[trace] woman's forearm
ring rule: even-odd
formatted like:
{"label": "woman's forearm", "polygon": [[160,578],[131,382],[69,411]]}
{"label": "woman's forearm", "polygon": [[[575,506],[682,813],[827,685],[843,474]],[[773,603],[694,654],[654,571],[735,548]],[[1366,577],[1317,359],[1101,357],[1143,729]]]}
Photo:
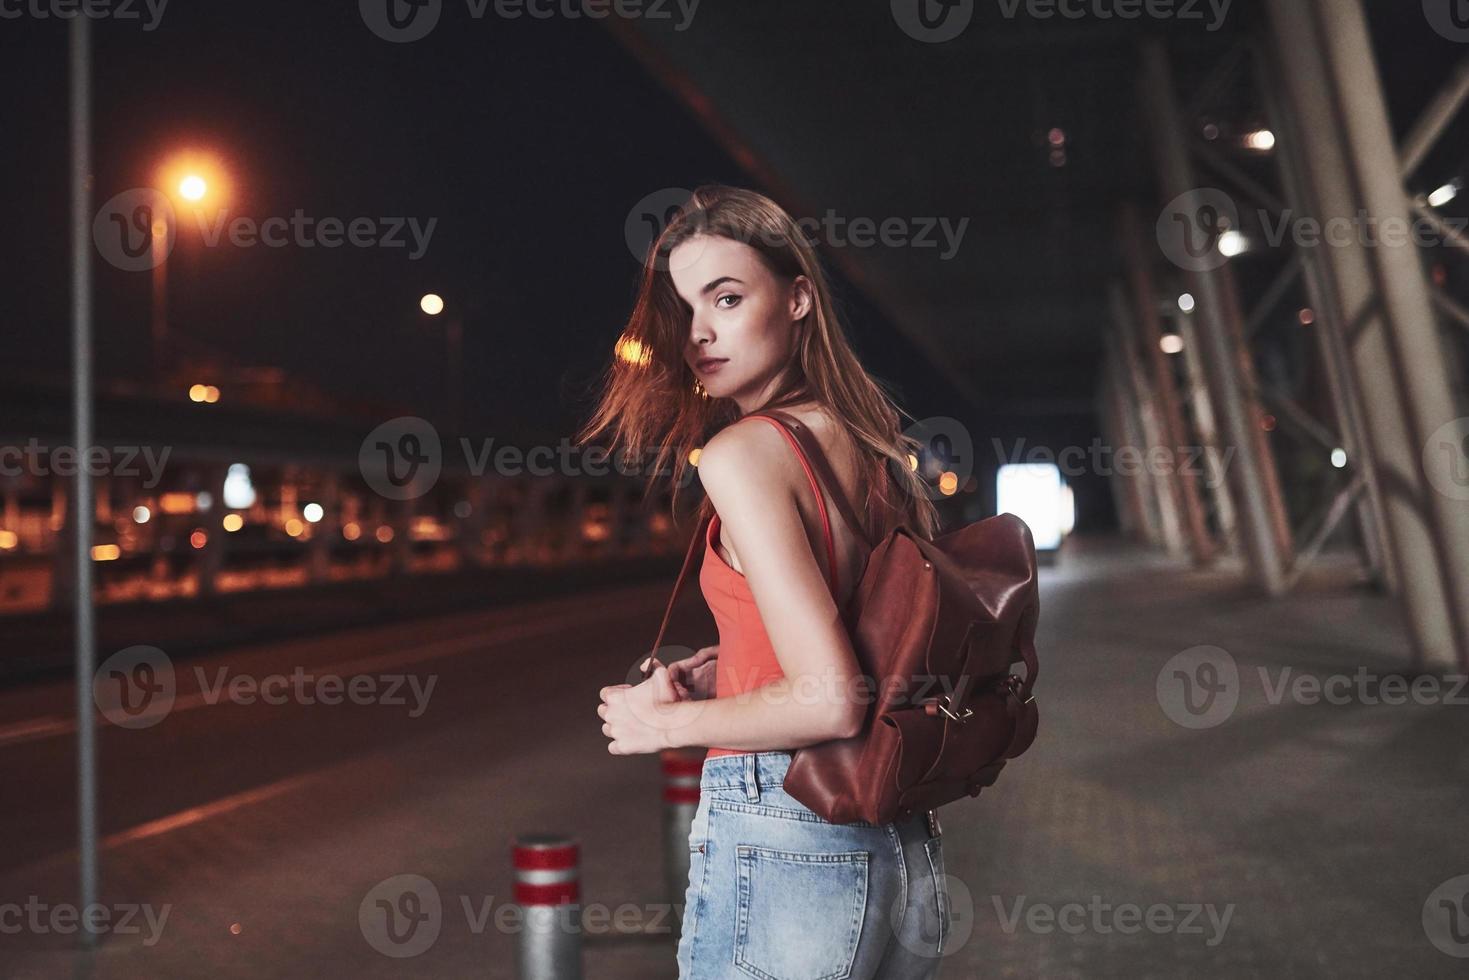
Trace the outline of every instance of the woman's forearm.
{"label": "woman's forearm", "polygon": [[755,752],[800,747],[856,734],[866,713],[859,684],[811,684],[793,685],[789,678],[781,678],[739,695],[681,702],[668,706],[664,722],[670,747],[714,746]]}

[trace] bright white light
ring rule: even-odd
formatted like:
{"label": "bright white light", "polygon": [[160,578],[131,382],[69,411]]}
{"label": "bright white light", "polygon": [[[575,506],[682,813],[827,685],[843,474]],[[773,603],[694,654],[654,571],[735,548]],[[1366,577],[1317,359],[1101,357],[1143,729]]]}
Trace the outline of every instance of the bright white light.
{"label": "bright white light", "polygon": [[1251,149],[1264,152],[1272,150],[1276,144],[1276,138],[1273,132],[1267,129],[1263,129],[1246,134],[1245,145]]}
{"label": "bright white light", "polygon": [[203,178],[197,175],[188,175],[181,180],[179,187],[179,192],[181,196],[190,201],[199,201],[204,197],[207,191],[207,183]]}
{"label": "bright white light", "polygon": [[1064,512],[1063,488],[1059,468],[1053,464],[1034,463],[1030,464],[1008,464],[1000,467],[997,474],[997,500],[999,513],[1012,513],[1021,518],[1030,528],[1037,550],[1053,550],[1059,547],[1063,532],[1062,516]]}
{"label": "bright white light", "polygon": [[1063,482],[1060,521],[1060,525],[1063,536],[1069,535],[1075,530],[1075,501],[1073,487]]}
{"label": "bright white light", "polygon": [[249,467],[241,462],[229,465],[223,487],[223,497],[226,508],[235,510],[251,508],[256,499],[256,493],[251,480]]}
{"label": "bright white light", "polygon": [[443,311],[444,307],[444,300],[437,294],[430,293],[424,295],[420,301],[420,308],[426,314],[433,316],[437,315]]}
{"label": "bright white light", "polygon": [[1429,205],[1436,208],[1444,205],[1454,200],[1458,195],[1459,190],[1458,182],[1454,181],[1444,185],[1431,193],[1427,199]]}
{"label": "bright white light", "polygon": [[318,503],[313,502],[305,505],[302,510],[302,515],[306,521],[313,524],[321,521],[324,516],[324,508]]}
{"label": "bright white light", "polygon": [[1248,239],[1240,232],[1236,230],[1230,230],[1223,233],[1219,238],[1218,249],[1225,257],[1234,257],[1248,250],[1249,246]]}
{"label": "bright white light", "polygon": [[145,524],[151,519],[151,511],[145,506],[140,505],[134,508],[132,516],[135,522],[139,524]]}
{"label": "bright white light", "polygon": [[1177,334],[1169,333],[1163,335],[1160,339],[1160,349],[1167,354],[1176,354],[1182,351],[1184,347],[1184,342],[1181,336]]}
{"label": "bright white light", "polygon": [[1344,468],[1347,463],[1347,455],[1344,449],[1340,448],[1336,448],[1332,450],[1330,458],[1332,465],[1336,468]]}
{"label": "bright white light", "polygon": [[1177,302],[1178,308],[1185,313],[1191,313],[1196,307],[1196,301],[1192,294],[1187,292],[1180,295]]}

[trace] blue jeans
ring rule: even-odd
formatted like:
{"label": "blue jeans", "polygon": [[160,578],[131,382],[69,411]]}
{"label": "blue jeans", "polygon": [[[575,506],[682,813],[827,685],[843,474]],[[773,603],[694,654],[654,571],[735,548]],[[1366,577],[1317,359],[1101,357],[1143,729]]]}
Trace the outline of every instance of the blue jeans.
{"label": "blue jeans", "polygon": [[788,752],[762,752],[710,757],[703,764],[700,799],[689,834],[690,870],[678,956],[679,980],[928,980],[939,974],[948,914],[941,836],[931,836],[924,812],[889,824],[831,824],[785,792],[781,785],[791,759]]}

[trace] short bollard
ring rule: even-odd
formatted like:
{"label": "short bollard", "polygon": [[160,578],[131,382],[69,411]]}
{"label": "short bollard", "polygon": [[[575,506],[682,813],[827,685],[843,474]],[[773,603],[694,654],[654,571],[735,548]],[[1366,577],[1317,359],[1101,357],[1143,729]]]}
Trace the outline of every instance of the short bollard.
{"label": "short bollard", "polygon": [[517,966],[519,980],[583,980],[581,935],[582,931],[580,898],[579,845],[575,839],[556,835],[525,835],[517,838],[513,847],[514,900],[522,908],[522,926],[517,947]]}
{"label": "short bollard", "polygon": [[667,894],[677,922],[681,927],[690,866],[689,840],[693,818],[700,798],[700,784],[704,754],[671,750],[663,752],[661,757],[663,774],[665,877]]}

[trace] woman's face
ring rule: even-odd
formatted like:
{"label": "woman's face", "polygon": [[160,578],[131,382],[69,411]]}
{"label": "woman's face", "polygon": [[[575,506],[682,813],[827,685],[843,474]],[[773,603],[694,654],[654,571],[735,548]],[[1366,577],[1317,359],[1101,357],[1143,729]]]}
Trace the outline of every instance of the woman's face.
{"label": "woman's face", "polygon": [[669,271],[677,293],[692,311],[690,329],[684,348],[684,358],[711,397],[733,398],[744,413],[759,405],[773,392],[791,361],[795,347],[796,323],[810,311],[811,299],[810,283],[803,275],[790,282],[772,272],[754,248],[726,237],[698,235],[675,247],[669,255]]}

